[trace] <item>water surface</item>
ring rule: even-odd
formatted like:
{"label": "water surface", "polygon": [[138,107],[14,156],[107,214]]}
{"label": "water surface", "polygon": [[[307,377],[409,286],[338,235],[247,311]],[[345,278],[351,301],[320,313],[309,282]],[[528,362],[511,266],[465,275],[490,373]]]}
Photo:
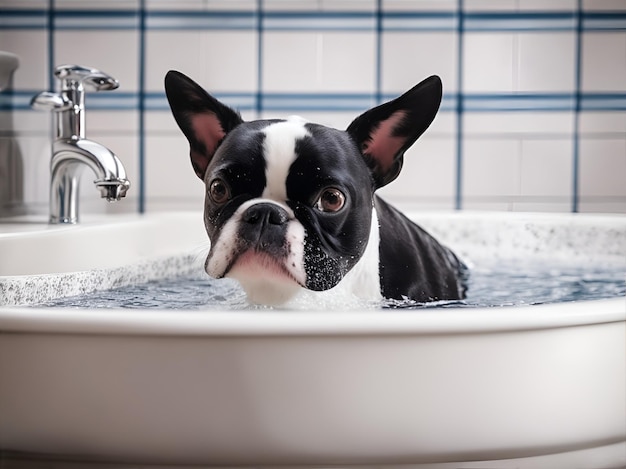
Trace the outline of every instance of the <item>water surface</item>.
{"label": "water surface", "polygon": [[[433,303],[421,304],[410,301],[386,301],[382,304],[361,304],[354,298],[332,297],[321,302],[311,297],[303,297],[290,304],[289,308],[303,309],[392,308],[493,307],[515,305],[528,305],[609,298],[626,296],[626,268],[561,265],[538,263],[523,263],[511,261],[506,263],[476,265],[471,270],[468,282],[467,298],[461,301],[442,301]],[[250,305],[238,284],[231,280],[214,280],[201,273],[163,280],[54,300],[43,304],[53,307],[162,309],[186,310],[193,309],[221,310],[266,309],[262,306]]]}

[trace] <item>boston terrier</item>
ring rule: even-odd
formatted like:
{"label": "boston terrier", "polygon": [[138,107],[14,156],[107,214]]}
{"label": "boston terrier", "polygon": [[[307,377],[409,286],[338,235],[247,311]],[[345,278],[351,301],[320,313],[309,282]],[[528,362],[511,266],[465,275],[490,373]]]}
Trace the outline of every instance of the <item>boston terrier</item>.
{"label": "boston terrier", "polygon": [[398,98],[369,110],[358,117],[343,131],[306,121],[298,117],[244,122],[239,114],[213,97],[190,78],[177,71],[169,71],[165,78],[165,89],[174,118],[189,142],[191,162],[195,173],[205,183],[204,222],[211,243],[204,269],[214,278],[231,277],[239,281],[251,302],[272,305],[282,304],[304,289],[319,291],[343,289],[366,301],[376,301],[384,298],[422,302],[459,299],[464,295],[463,277],[464,267],[456,255],[374,193],[400,174],[404,153],[429,126],[437,113],[442,95],[442,81],[436,76],[429,77]]}

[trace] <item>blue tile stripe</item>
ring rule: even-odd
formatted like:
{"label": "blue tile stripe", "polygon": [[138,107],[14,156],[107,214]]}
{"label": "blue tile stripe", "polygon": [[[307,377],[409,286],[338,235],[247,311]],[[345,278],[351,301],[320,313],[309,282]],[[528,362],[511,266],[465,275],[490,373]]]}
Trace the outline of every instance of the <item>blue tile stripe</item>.
{"label": "blue tile stripe", "polygon": [[180,12],[158,11],[146,12],[146,29],[151,30],[204,30],[208,29],[221,30],[253,30],[256,28],[257,16],[255,12],[251,12],[189,11]]}
{"label": "blue tile stripe", "polygon": [[387,31],[456,31],[458,27],[459,17],[456,13],[452,12],[387,12],[382,14],[382,30]]}
{"label": "blue tile stripe", "polygon": [[580,98],[580,109],[583,111],[626,111],[626,92],[624,93],[581,93]]}
{"label": "blue tile stripe", "polygon": [[489,94],[466,94],[462,97],[464,111],[478,112],[499,111],[570,111],[574,109],[575,101],[575,95],[566,93],[544,94],[518,93],[491,93]]}
{"label": "blue tile stripe", "polygon": [[139,30],[140,16],[139,12],[131,10],[62,10],[60,11],[55,11],[54,18],[55,28],[59,30],[91,30],[95,29],[114,30]]}
{"label": "blue tile stripe", "polygon": [[[463,112],[570,112],[576,110],[576,93],[532,94],[507,93],[481,94],[468,93],[461,96],[461,105]],[[260,93],[262,111],[293,112],[299,111],[358,112],[369,108],[379,103],[377,93]],[[90,109],[119,111],[140,109],[141,93],[115,91],[108,93],[87,93],[86,102]],[[580,111],[626,111],[626,91],[607,93],[580,93]],[[30,108],[29,103],[38,90],[0,93],[0,110],[25,110]],[[215,92],[215,96],[232,107],[244,111],[257,110],[257,94],[252,92],[246,93],[223,93]],[[143,106],[146,111],[161,111],[169,109],[165,94],[161,92],[145,92]],[[448,94],[443,97],[441,112],[455,112],[459,103],[457,94]],[[399,94],[384,94],[380,96],[384,102],[395,98]]]}
{"label": "blue tile stripe", "polygon": [[262,107],[264,110],[281,111],[294,111],[298,110],[305,111],[357,111],[370,108],[377,104],[375,93],[369,94],[351,94],[313,93],[309,94],[295,93],[266,93],[262,95]]}
{"label": "blue tile stripe", "polygon": [[492,32],[503,31],[507,32],[524,31],[563,31],[574,30],[576,26],[576,14],[567,12],[561,13],[548,12],[506,13],[491,12],[489,13],[471,13],[465,14],[464,21],[464,32]]}
{"label": "blue tile stripe", "polygon": [[48,25],[48,11],[44,10],[32,10],[6,9],[0,8],[0,29],[46,29]]}
{"label": "blue tile stripe", "polygon": [[[527,12],[465,12],[461,17],[457,12],[445,11],[421,12],[392,12],[380,11],[380,28],[382,32],[405,31],[457,31],[462,20],[464,32],[577,31],[577,13],[573,11],[553,12],[549,11]],[[376,31],[379,25],[376,11],[367,12],[263,11],[260,17],[264,31]],[[145,15],[145,30],[257,30],[259,13],[255,11],[216,11],[210,10],[192,11],[146,10]],[[53,16],[55,27],[60,30],[119,29],[140,29],[141,12],[136,10],[86,10],[72,9],[68,10],[55,10]],[[47,11],[43,9],[13,9],[0,7],[0,29],[45,29],[47,25]],[[612,12],[582,12],[582,31],[626,31],[626,11]]]}
{"label": "blue tile stripe", "polygon": [[376,12],[277,12],[265,12],[262,19],[264,29],[272,31],[336,30],[345,31],[375,31],[376,27]]}
{"label": "blue tile stripe", "polygon": [[626,30],[626,12],[589,12],[582,15],[582,22],[581,31],[622,31]]}

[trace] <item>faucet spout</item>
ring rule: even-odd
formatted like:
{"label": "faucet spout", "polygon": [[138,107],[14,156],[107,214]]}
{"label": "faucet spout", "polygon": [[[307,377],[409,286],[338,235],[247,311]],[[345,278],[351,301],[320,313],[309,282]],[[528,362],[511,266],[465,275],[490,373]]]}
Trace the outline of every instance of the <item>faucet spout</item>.
{"label": "faucet spout", "polygon": [[102,145],[85,138],[85,108],[84,103],[85,87],[98,91],[115,89],[120,85],[114,78],[97,70],[77,65],[61,65],[55,68],[55,75],[60,81],[60,89],[59,93],[41,92],[32,99],[31,104],[33,108],[52,111],[55,116],[56,132],[52,145],[50,206],[50,224],[68,223],[73,224],[78,222],[78,201],[79,177],[82,167],[86,165],[97,175],[94,183],[101,193],[102,197],[112,202],[124,197],[130,186],[124,166],[114,153]]}
{"label": "faucet spout", "polygon": [[118,200],[125,196],[130,184],[126,176],[126,172],[122,163],[114,153],[99,143],[86,139],[67,138],[54,140],[52,147],[53,153],[51,165],[50,219],[50,223],[78,223],[78,196],[80,171],[83,165],[89,166],[96,176],[94,183],[101,193],[102,197],[110,201]]}

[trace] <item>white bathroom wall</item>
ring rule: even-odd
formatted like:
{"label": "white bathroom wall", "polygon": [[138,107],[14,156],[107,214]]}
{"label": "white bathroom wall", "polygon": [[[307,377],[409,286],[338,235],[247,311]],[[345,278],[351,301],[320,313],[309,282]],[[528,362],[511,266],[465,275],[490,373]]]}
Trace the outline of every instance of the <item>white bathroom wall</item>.
{"label": "white bathroom wall", "polygon": [[225,102],[239,109],[245,118],[278,117],[294,114],[342,128],[361,112],[383,100],[393,98],[429,75],[438,74],[444,82],[444,101],[435,122],[407,154],[403,173],[395,182],[381,190],[381,195],[403,206],[425,209],[486,209],[493,210],[626,212],[626,3],[622,0],[229,0],[108,0],[0,0],[0,49],[18,54],[22,62],[14,78],[14,91],[0,95],[0,112],[11,120],[1,119],[0,139],[17,138],[23,156],[25,205],[28,211],[40,213],[47,211],[50,116],[28,109],[31,95],[54,87],[51,77],[53,65],[75,63],[96,67],[120,79],[120,90],[87,95],[87,136],[111,148],[123,161],[133,185],[126,200],[113,205],[102,202],[85,172],[81,198],[83,212],[201,209],[204,188],[189,165],[187,144],[170,115],[163,91],[163,77],[169,68],[183,71]]}

